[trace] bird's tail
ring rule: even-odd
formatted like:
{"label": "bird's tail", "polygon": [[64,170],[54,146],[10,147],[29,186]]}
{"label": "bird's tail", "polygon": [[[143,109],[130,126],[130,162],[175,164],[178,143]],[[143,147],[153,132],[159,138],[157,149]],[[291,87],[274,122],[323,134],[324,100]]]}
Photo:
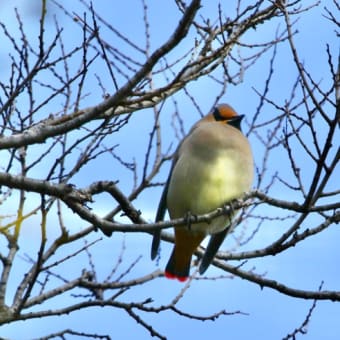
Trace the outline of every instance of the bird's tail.
{"label": "bird's tail", "polygon": [[182,282],[188,278],[190,270],[191,259],[193,254],[205,236],[205,233],[191,231],[182,227],[178,227],[175,231],[175,246],[172,253],[165,270],[165,277],[172,279],[176,279]]}
{"label": "bird's tail", "polygon": [[176,262],[176,247],[175,247],[167,264],[165,271],[165,277],[169,279],[176,279],[181,282],[182,282],[186,281],[189,275],[190,269],[191,260],[191,256],[186,258],[182,260],[178,263],[178,259]]}

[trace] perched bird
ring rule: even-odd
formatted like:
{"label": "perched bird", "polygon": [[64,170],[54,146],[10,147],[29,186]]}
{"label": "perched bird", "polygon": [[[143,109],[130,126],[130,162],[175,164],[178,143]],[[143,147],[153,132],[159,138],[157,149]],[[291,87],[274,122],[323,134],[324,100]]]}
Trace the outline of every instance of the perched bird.
{"label": "perched bird", "polygon": [[[253,179],[253,159],[251,149],[247,138],[242,134],[240,125],[243,115],[238,115],[230,105],[220,104],[193,126],[187,136],[183,139],[175,153],[170,173],[161,197],[156,216],[156,221],[162,221],[167,209],[171,219],[181,218],[191,214],[198,215],[210,212],[220,207],[234,199],[239,198],[250,189]],[[202,222],[195,224],[175,227],[175,243],[174,248],[165,270],[165,277],[170,278],[175,278],[181,281],[188,279],[192,255],[205,237],[211,235],[209,242],[199,267],[199,273],[204,273],[213,259],[229,230],[232,216],[220,216],[209,222]],[[160,231],[155,231],[152,244],[151,257],[153,260],[157,255],[160,242]]]}

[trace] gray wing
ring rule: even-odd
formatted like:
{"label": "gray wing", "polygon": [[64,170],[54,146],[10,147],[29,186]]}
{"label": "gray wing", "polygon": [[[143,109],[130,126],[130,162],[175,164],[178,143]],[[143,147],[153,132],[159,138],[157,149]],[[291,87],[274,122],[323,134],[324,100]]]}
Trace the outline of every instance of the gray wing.
{"label": "gray wing", "polygon": [[[167,209],[167,201],[166,203],[167,197],[168,189],[172,174],[174,168],[176,164],[179,157],[180,151],[181,146],[186,139],[186,138],[182,140],[182,141],[177,148],[176,153],[175,151],[174,156],[169,175],[162,194],[158,207],[156,215],[155,222],[158,222],[164,220],[165,213]],[[158,253],[160,243],[161,235],[161,230],[157,230],[153,232],[153,239],[151,249],[151,260],[155,259]],[[194,129],[193,127],[192,130]]]}
{"label": "gray wing", "polygon": [[202,274],[205,272],[211,263],[219,248],[220,247],[229,231],[230,227],[229,225],[227,228],[226,228],[222,231],[218,233],[211,235],[208,245],[201,261],[199,268],[199,273]]}
{"label": "gray wing", "polygon": [[[172,171],[171,171],[168,178],[164,188],[162,194],[158,207],[156,215],[155,222],[161,221],[165,219],[164,218],[167,208],[167,204],[166,201],[169,183],[170,181]],[[161,230],[159,229],[153,232],[153,239],[151,249],[151,260],[155,259],[158,253],[160,243],[161,235]]]}

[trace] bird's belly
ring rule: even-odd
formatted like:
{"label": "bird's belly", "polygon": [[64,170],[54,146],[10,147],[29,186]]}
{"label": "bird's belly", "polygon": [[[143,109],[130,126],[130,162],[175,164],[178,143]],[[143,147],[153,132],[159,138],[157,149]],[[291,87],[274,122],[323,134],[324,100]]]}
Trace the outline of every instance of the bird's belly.
{"label": "bird's belly", "polygon": [[220,216],[213,219],[210,223],[206,222],[203,222],[191,225],[190,229],[195,232],[205,232],[205,234],[214,234],[219,232],[223,230],[228,226],[229,226],[231,217],[227,216]]}
{"label": "bird's belly", "polygon": [[[171,218],[179,218],[184,216],[188,213],[198,215],[207,213],[216,209],[231,200],[240,196],[248,189],[238,181],[239,176],[238,165],[232,157],[224,153],[221,157],[217,157],[209,166],[200,159],[191,159],[190,164],[185,160],[179,160],[173,170],[172,179],[170,183],[167,199],[167,204]],[[192,230],[203,230],[208,234],[219,232],[225,228],[229,223],[230,216],[221,216],[208,223],[204,222],[197,224],[191,225]]]}

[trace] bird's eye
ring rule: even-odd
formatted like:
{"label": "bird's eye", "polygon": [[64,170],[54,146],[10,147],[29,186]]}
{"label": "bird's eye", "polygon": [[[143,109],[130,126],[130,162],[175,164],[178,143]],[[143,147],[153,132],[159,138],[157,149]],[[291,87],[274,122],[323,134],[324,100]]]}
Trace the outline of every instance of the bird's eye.
{"label": "bird's eye", "polygon": [[219,108],[218,110],[218,107],[215,107],[213,111],[213,113],[214,119],[217,121],[221,121],[226,119],[221,115]]}

